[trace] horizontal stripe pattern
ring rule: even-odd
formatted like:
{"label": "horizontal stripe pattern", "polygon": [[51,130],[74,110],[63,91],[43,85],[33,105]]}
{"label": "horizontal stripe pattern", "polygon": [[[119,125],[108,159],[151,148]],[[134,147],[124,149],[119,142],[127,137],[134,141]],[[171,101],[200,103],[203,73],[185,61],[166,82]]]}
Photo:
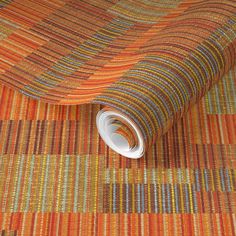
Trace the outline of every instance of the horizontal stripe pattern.
{"label": "horizontal stripe pattern", "polygon": [[[47,14],[38,18],[32,15],[30,26],[17,21],[8,16],[9,11],[16,9],[17,16],[26,6],[15,2],[9,4],[3,9],[2,16],[5,21],[11,21],[18,24],[21,29],[20,32],[14,31],[7,38],[2,41],[2,49],[5,53],[3,60],[7,65],[3,66],[0,80],[4,83],[35,99],[41,99],[54,103],[66,104],[91,102],[105,105],[124,113],[137,124],[142,133],[148,147],[176,121],[183,115],[190,105],[203,96],[210,87],[227,71],[235,64],[236,23],[234,1],[216,1],[212,0],[205,3],[191,1],[172,4],[167,8],[160,2],[153,6],[146,2],[137,4],[138,11],[134,10],[133,3],[121,1],[111,4],[99,1],[95,7],[93,2],[84,3],[78,6],[76,2],[60,2],[54,6],[40,5],[39,12],[48,7]],[[93,82],[90,76],[94,75],[98,70],[106,70],[106,65],[126,49],[126,47],[136,47],[132,54],[135,59],[124,71],[127,59],[118,61],[118,75],[113,78],[114,72],[104,82],[101,76],[99,80]],[[178,9],[178,15],[157,33],[147,39],[145,35],[152,27],[164,22],[166,17],[174,18],[170,13],[172,8]],[[143,11],[154,17],[149,23],[139,22],[132,14],[145,17]],[[45,50],[49,43],[54,43],[53,52],[62,54],[56,57],[51,54],[49,58]],[[94,16],[104,16],[101,21],[89,30]],[[113,12],[116,7],[118,11],[131,13],[128,18]],[[137,44],[137,35],[144,38],[142,43]],[[81,18],[73,14],[71,9],[76,9],[76,14],[81,14]],[[65,48],[65,53],[61,52],[61,48]],[[22,35],[23,29],[28,31]],[[28,17],[27,11],[24,17]],[[75,23],[76,18],[79,23]],[[77,31],[73,29],[78,27]],[[151,21],[155,18],[155,22]]]}
{"label": "horizontal stripe pattern", "polygon": [[[171,23],[158,34],[141,47],[141,51],[147,55],[125,74],[121,79],[114,83],[95,99],[96,103],[102,104],[117,110],[128,116],[139,128],[142,133],[148,147],[161,135],[167,131],[173,123],[179,119],[188,109],[190,105],[194,103],[205,94],[208,89],[227,71],[235,64],[236,27],[235,8],[235,3],[231,1],[220,2],[214,1],[209,1],[206,3],[193,5],[181,15],[175,18],[175,21]],[[213,6],[215,10],[211,10]],[[209,27],[206,27],[206,22]]]}
{"label": "horizontal stripe pattern", "polygon": [[[206,76],[217,71],[222,62],[218,56],[218,51],[227,40],[225,34],[233,41],[234,34],[230,29],[233,20],[221,27],[218,21],[227,22],[228,11],[223,8],[225,2],[230,13],[234,11],[233,1],[155,1],[155,14],[149,23],[147,14],[126,13],[134,7],[132,1],[127,0],[127,5],[122,1],[52,1],[17,0],[0,2],[0,14],[1,48],[5,50],[0,56],[5,58],[4,64],[0,64],[2,78],[8,82],[9,87],[0,83],[0,234],[5,235],[171,235],[236,235],[236,181],[236,131],[235,100],[236,82],[236,68],[232,68],[219,83],[213,86],[210,92],[186,113],[167,133],[160,137],[141,159],[133,160],[122,157],[107,147],[99,136],[95,124],[97,112],[103,107],[97,104],[63,106],[58,104],[51,104],[28,97],[19,92],[20,85],[13,84],[13,80],[26,84],[36,80],[59,83],[57,94],[61,99],[65,94],[65,80],[72,88],[71,95],[64,99],[64,103],[79,103],[93,99],[94,95],[88,96],[94,88],[99,94],[105,88],[125,76],[121,86],[125,86],[130,73],[136,77],[135,65],[142,69],[138,75],[139,80],[150,78],[154,70],[176,86],[173,91],[177,94],[183,89],[196,92],[204,83]],[[190,23],[189,33],[194,34],[192,25],[199,23],[204,25],[203,30],[199,29],[193,38],[178,31],[178,37],[184,37],[185,46],[177,50],[184,60],[173,60],[173,57],[157,57],[156,46],[159,39],[163,44],[168,41],[164,36],[172,30],[171,26],[176,18],[184,21],[188,11],[206,9],[204,4],[211,4],[210,10],[221,7],[213,20],[211,13],[203,13],[211,20],[206,24],[202,21]],[[90,37],[102,32],[97,39],[110,37],[110,31],[102,31],[111,26],[120,28],[121,34],[99,51],[90,47],[95,41],[89,41]],[[91,51],[91,58],[86,58],[77,71],[77,59],[74,54],[82,45],[86,45],[86,49]],[[205,42],[199,46],[200,39],[210,35],[221,38],[222,45],[212,47]],[[168,110],[183,103],[191,93],[185,93],[168,103]],[[179,84],[172,78],[180,79],[183,75],[191,77],[194,73],[203,75],[198,80]],[[149,9],[151,2],[146,1],[137,1],[138,5],[144,9]],[[232,63],[230,54],[234,51],[230,48],[225,55],[228,59],[226,67]],[[138,85],[134,79],[133,87],[127,91],[133,94]],[[61,71],[64,65],[71,74],[64,76]],[[188,47],[194,44],[194,53],[189,56]],[[176,35],[167,43],[175,45]],[[49,102],[56,98],[47,94]],[[60,82],[52,72],[63,78]],[[18,91],[10,89],[11,85],[17,87]],[[95,21],[99,14],[99,21]]]}

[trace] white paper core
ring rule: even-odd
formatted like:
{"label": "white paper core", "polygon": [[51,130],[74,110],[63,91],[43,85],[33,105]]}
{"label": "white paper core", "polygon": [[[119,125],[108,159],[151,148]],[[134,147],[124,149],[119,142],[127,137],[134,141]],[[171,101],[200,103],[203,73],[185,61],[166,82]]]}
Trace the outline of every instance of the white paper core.
{"label": "white paper core", "polygon": [[[144,141],[143,137],[141,133],[135,124],[128,118],[124,115],[115,111],[105,110],[100,110],[97,115],[96,120],[98,131],[105,143],[112,149],[118,153],[126,157],[136,159],[142,157],[144,153],[145,148],[144,145]],[[130,145],[127,139],[122,135],[118,133],[116,133],[117,128],[119,128],[115,124],[115,120],[119,120],[120,121],[124,120],[129,125],[133,132],[133,133],[136,137],[137,143],[132,147],[130,147]]]}

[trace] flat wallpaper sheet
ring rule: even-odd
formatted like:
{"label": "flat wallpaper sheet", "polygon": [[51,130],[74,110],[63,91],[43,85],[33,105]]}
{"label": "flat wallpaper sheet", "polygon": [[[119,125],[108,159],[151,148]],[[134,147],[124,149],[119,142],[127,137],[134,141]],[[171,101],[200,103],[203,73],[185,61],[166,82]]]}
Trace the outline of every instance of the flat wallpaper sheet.
{"label": "flat wallpaper sheet", "polygon": [[[235,1],[229,1],[122,1],[6,1],[0,1],[0,75],[0,190],[0,227],[2,235],[185,235],[236,235],[236,79],[235,54]],[[149,146],[148,150],[141,159],[128,159],[109,148],[98,134],[96,123],[96,115],[106,105],[127,115],[132,114],[139,127]],[[151,116],[147,123],[142,123],[135,114],[113,106],[112,97],[121,87],[126,88],[125,93],[121,92],[125,103],[136,94],[142,94],[136,84],[144,79],[147,90],[161,91],[159,87],[147,87],[151,76],[155,82],[156,72],[166,86],[170,99],[163,99],[164,124],[152,119],[155,114],[143,113],[145,117]],[[145,111],[150,104],[146,98],[155,98],[152,93],[145,91],[141,108]],[[86,91],[94,86],[102,90],[88,99],[82,100],[92,91]],[[176,121],[174,125],[169,114],[174,114]],[[85,41],[92,33],[94,41]],[[86,93],[78,92],[82,85]],[[135,94],[130,96],[130,84]],[[82,104],[93,100],[95,104]],[[178,87],[181,81],[187,86]],[[130,102],[130,106],[135,108],[135,102]],[[177,21],[182,24],[179,31]],[[210,86],[210,91],[202,98]],[[195,78],[192,84],[189,78]],[[102,98],[110,103],[103,103]],[[205,42],[199,44],[201,38]],[[188,110],[190,103],[193,107]],[[219,79],[218,83],[213,85]]]}

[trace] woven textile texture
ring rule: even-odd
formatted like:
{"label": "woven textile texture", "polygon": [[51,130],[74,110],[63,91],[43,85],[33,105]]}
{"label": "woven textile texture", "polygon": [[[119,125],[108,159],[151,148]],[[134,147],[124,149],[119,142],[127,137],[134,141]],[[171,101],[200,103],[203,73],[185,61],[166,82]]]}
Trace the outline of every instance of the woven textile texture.
{"label": "woven textile texture", "polygon": [[99,105],[63,106],[51,105],[31,99],[4,86],[0,86],[0,151],[1,155],[0,164],[0,229],[7,235],[73,235],[211,235],[235,235],[236,229],[236,104],[236,68],[234,68],[197,104],[165,135],[158,141],[144,157],[136,160],[128,159],[116,154],[106,146],[96,132],[95,121],[96,111],[100,109]]}
{"label": "woven textile texture", "polygon": [[156,138],[162,134],[194,103],[220,78],[236,63],[236,0],[178,1],[160,1],[155,2],[143,1],[134,2],[129,0],[125,0],[110,2],[102,0],[96,1],[72,1],[41,4],[37,1],[21,1],[12,2],[4,6],[1,12],[3,33],[1,46],[2,60],[0,81],[33,98],[57,104],[79,104],[91,102],[105,105],[127,115],[138,127],[142,134],[146,146],[152,145]]}
{"label": "woven textile texture", "polygon": [[[112,0],[66,1],[0,0],[0,146],[0,234],[7,235],[144,235],[236,235],[236,78],[235,53],[236,1],[163,0],[151,1]],[[124,158],[107,147],[96,131],[96,113],[106,104],[129,115],[139,123],[147,142],[154,143],[143,158],[135,160]],[[163,133],[175,120],[179,119],[164,135],[153,141],[158,132]],[[156,95],[160,95],[164,102],[156,106]],[[128,104],[131,110],[125,109],[122,104]],[[217,84],[213,85],[221,76],[225,75]],[[191,109],[186,111],[189,105],[196,103]],[[136,110],[142,113],[142,117],[136,114]],[[210,91],[201,99],[210,86]],[[160,116],[155,115],[158,107]],[[138,87],[136,81],[143,81]],[[153,81],[163,81],[159,85]],[[154,80],[157,75],[160,80]],[[166,91],[166,95],[159,92]],[[94,104],[81,104],[90,102]]]}

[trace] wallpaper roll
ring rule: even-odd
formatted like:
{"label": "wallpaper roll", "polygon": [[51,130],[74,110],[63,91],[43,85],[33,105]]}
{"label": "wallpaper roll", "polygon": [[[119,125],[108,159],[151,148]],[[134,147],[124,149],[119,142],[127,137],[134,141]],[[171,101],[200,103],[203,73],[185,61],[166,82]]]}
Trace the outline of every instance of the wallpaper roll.
{"label": "wallpaper roll", "polygon": [[[125,0],[109,2],[89,0],[85,2],[79,1],[65,1],[43,4],[38,1],[10,1],[0,10],[1,22],[1,44],[2,62],[0,66],[0,81],[28,96],[47,102],[68,105],[88,103],[102,104],[104,108],[97,114],[97,125],[99,133],[106,143],[114,150],[124,156],[132,158],[139,158],[144,154],[157,138],[167,131],[187,110],[190,105],[198,101],[209,89],[216,82],[236,63],[236,0],[176,1],[158,1],[154,2]],[[63,10],[57,10],[64,4]]]}

